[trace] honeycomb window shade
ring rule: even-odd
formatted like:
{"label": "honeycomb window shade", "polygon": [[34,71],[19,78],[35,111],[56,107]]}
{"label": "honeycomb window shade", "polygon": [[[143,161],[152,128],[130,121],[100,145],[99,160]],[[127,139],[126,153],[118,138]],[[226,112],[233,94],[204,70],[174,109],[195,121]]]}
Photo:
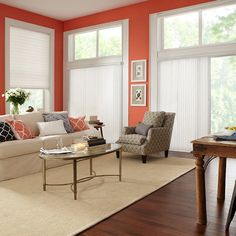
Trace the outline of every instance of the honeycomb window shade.
{"label": "honeycomb window shade", "polygon": [[50,83],[50,35],[48,34],[11,26],[10,29],[10,79],[9,84],[10,88],[15,88],[19,87],[27,89],[49,89]]}

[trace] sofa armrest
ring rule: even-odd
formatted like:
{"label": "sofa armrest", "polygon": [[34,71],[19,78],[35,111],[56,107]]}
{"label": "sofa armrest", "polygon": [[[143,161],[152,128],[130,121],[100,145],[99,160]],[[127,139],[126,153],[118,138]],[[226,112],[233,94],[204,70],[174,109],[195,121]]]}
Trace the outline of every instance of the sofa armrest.
{"label": "sofa armrest", "polygon": [[130,134],[135,134],[135,128],[137,127],[133,126],[126,126],[128,127],[124,127],[122,133],[123,135]]}

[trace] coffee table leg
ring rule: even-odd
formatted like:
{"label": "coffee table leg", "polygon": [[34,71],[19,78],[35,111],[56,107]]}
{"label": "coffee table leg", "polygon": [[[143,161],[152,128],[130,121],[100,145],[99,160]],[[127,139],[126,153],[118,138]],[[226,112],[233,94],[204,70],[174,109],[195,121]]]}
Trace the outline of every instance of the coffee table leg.
{"label": "coffee table leg", "polygon": [[92,163],[92,158],[90,156],[90,175],[92,175],[93,168]]}
{"label": "coffee table leg", "polygon": [[77,161],[75,160],[73,160],[73,178],[74,192],[74,200],[77,200]]}
{"label": "coffee table leg", "polygon": [[122,150],[119,150],[119,181],[121,181],[122,171]]}
{"label": "coffee table leg", "polygon": [[43,186],[43,191],[46,191],[46,160],[43,159],[42,162],[42,172]]}

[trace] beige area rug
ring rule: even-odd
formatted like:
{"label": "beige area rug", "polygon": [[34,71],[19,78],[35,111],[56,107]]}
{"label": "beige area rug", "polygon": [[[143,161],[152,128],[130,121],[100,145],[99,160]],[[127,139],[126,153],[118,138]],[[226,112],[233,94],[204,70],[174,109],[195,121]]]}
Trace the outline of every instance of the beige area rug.
{"label": "beige area rug", "polygon": [[[78,200],[73,200],[73,194],[70,189],[70,186],[56,187],[48,187],[46,192],[42,191],[41,173],[31,175],[7,181],[0,182],[0,235],[3,236],[67,236],[76,234],[115,213],[156,190],[161,187],[194,168],[194,160],[174,157],[165,158],[161,157],[157,158],[149,158],[147,164],[142,164],[139,157],[123,154],[123,175],[122,182],[118,182],[118,177],[112,177],[98,178],[79,184],[78,189]],[[99,174],[106,173],[118,173],[118,160],[113,153],[108,155],[100,157],[94,160],[94,170]],[[47,172],[48,176],[48,182],[59,182],[71,181],[72,177],[72,164],[60,167],[51,169]],[[88,174],[88,161],[83,161],[78,164],[79,177]]]}

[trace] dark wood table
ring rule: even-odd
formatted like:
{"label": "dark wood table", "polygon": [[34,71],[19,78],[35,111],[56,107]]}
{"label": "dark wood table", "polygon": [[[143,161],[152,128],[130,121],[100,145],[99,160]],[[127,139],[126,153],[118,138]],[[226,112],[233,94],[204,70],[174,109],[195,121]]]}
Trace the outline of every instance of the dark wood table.
{"label": "dark wood table", "polygon": [[218,190],[217,197],[218,201],[224,201],[225,197],[225,186],[226,166],[226,162],[227,158],[236,158],[236,141],[216,141],[210,137],[205,137],[192,141],[193,147],[193,154],[196,159],[196,197],[197,219],[198,224],[206,225],[207,223],[206,195],[205,182],[205,170],[204,166],[205,162],[204,157],[208,159],[214,156],[220,157],[219,158],[218,181]]}

